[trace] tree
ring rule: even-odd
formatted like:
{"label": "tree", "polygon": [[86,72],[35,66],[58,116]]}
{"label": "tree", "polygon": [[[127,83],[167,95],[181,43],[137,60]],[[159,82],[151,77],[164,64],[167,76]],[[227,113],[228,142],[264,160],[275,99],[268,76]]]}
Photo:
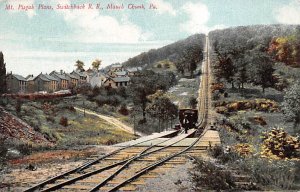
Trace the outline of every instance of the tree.
{"label": "tree", "polygon": [[150,70],[143,70],[145,71],[141,71],[140,75],[132,77],[131,82],[128,88],[128,92],[132,99],[135,106],[140,107],[143,115],[143,120],[145,123],[146,119],[146,108],[148,103],[150,102],[147,96],[153,94],[158,90],[162,90],[165,91],[169,89],[175,82],[176,84],[176,79],[175,75],[171,72],[167,72],[160,74],[161,73],[156,73]]}
{"label": "tree", "polygon": [[225,79],[228,83],[231,83],[233,89],[234,87],[234,80],[235,70],[236,70],[234,65],[230,57],[225,56],[227,57],[219,57],[219,60],[215,68],[215,73],[216,77],[220,80],[221,78]]}
{"label": "tree", "polygon": [[235,66],[233,61],[232,60],[235,56],[241,54],[242,52],[242,50],[236,50],[236,48],[231,48],[234,46],[228,46],[222,45],[216,40],[213,44],[213,48],[217,58],[217,62],[214,68],[215,68],[215,75],[217,79],[217,80],[224,79],[229,83],[231,83],[233,89],[234,87],[234,77],[236,70],[236,66]]}
{"label": "tree", "polygon": [[68,122],[68,118],[63,116],[60,118],[60,120],[59,124],[65,127],[67,127],[69,125]]}
{"label": "tree", "polygon": [[189,102],[189,104],[192,109],[196,109],[197,105],[197,103],[198,103],[196,98],[194,97],[190,97]]}
{"label": "tree", "polygon": [[0,94],[6,93],[6,64],[4,62],[4,56],[2,52],[0,52]]}
{"label": "tree", "polygon": [[19,114],[21,111],[23,103],[20,99],[17,99],[15,107],[16,112]]}
{"label": "tree", "polygon": [[193,78],[194,72],[197,68],[197,65],[194,59],[190,62],[190,64],[189,69],[191,78]]}
{"label": "tree", "polygon": [[101,64],[102,60],[97,59],[91,63],[93,64],[92,65],[93,69],[96,69],[98,71]]}
{"label": "tree", "polygon": [[185,62],[184,59],[181,59],[176,62],[175,63],[176,68],[178,73],[181,73],[179,74],[184,75]]}
{"label": "tree", "polygon": [[197,67],[197,62],[199,62],[203,59],[202,46],[204,45],[198,44],[193,44],[188,47],[181,53],[180,58],[181,58],[176,64],[177,69],[182,75],[184,72],[185,67],[190,73],[190,77],[193,77],[193,74]]}
{"label": "tree", "polygon": [[178,107],[170,101],[170,99],[166,96],[165,96],[163,91],[159,90],[156,93],[149,96],[148,97],[149,101],[151,101],[152,102],[148,105],[147,110],[150,114],[153,117],[157,118],[159,121],[159,128],[161,128],[161,124],[162,125],[169,122],[167,121],[171,121],[177,117],[178,113]]}
{"label": "tree", "polygon": [[156,89],[155,88],[155,84],[156,80],[154,80],[155,76],[155,73],[152,71],[145,71],[141,72],[140,76],[133,77],[131,80],[131,84],[129,86],[129,95],[130,93],[132,99],[135,106],[139,106],[141,108],[143,117],[143,121],[146,121],[146,110],[147,104],[149,101],[147,97],[149,95],[155,93]]}
{"label": "tree", "polygon": [[259,85],[262,87],[263,93],[265,92],[265,88],[271,87],[275,84],[273,76],[273,73],[275,70],[273,66],[273,62],[271,60],[269,56],[264,53],[256,51],[252,53],[253,58],[252,59],[252,66],[250,66],[251,70],[253,70],[253,76],[252,80],[254,84]]}
{"label": "tree", "polygon": [[79,60],[77,60],[75,66],[77,67],[76,71],[77,70],[82,72],[85,71],[84,68],[84,62],[83,62]]}
{"label": "tree", "polygon": [[235,64],[237,67],[237,73],[235,75],[235,79],[237,80],[235,80],[238,84],[240,90],[240,88],[244,89],[244,82],[245,84],[248,80],[248,72],[247,70],[248,66],[246,60],[245,62],[245,58],[242,58],[238,59],[235,63]]}
{"label": "tree", "polygon": [[290,88],[286,90],[286,93],[284,97],[284,101],[282,105],[283,107],[283,111],[287,120],[290,120],[294,122],[294,129],[296,130],[300,123],[300,82],[298,81],[290,87]]}

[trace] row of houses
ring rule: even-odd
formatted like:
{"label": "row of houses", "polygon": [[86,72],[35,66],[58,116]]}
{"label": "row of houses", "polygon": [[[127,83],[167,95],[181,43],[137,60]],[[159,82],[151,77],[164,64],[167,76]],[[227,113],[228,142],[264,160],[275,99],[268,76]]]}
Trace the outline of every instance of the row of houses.
{"label": "row of houses", "polygon": [[131,77],[137,75],[141,69],[140,67],[134,68],[125,68],[121,65],[113,65],[107,70],[101,70],[89,69],[83,72],[74,70],[70,73],[66,73],[62,71],[53,71],[49,74],[45,74],[41,73],[37,76],[29,75],[26,77],[16,74],[8,73],[6,77],[7,83],[7,93],[23,93],[46,92],[50,93],[55,92],[61,90],[65,90],[73,88],[81,84],[89,83],[93,87],[109,86],[113,88],[123,87],[127,87],[129,85]]}

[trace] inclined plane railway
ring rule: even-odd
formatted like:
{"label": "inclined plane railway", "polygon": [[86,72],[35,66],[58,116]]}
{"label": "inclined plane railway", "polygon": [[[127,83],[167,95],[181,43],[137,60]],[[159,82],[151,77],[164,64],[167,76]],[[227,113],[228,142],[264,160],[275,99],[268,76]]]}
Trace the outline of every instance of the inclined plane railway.
{"label": "inclined plane railway", "polygon": [[[139,178],[148,178],[155,177],[152,173],[162,169],[167,169],[172,168],[172,165],[182,161],[182,154],[194,154],[201,153],[205,148],[196,145],[207,130],[208,118],[209,96],[209,71],[208,48],[208,38],[206,38],[206,52],[202,67],[203,73],[201,77],[201,82],[199,92],[198,108],[197,110],[198,122],[196,126],[190,129],[185,134],[183,130],[174,130],[164,134],[159,135],[160,137],[149,136],[142,139],[130,142],[127,145],[101,157],[97,157],[80,166],[37,184],[26,190],[26,192],[37,191],[91,191],[109,191],[109,192],[121,190],[122,191],[135,191],[134,185],[142,185],[145,183]],[[194,138],[194,140],[185,146],[175,145],[187,138]],[[181,117],[184,117],[185,111],[182,111]],[[157,140],[158,137],[162,140]]]}

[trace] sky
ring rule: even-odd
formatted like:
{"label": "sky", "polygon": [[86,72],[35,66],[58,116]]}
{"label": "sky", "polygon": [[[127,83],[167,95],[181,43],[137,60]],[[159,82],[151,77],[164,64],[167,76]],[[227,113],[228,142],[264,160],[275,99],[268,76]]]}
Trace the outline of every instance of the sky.
{"label": "sky", "polygon": [[[0,49],[4,54],[4,58],[7,65],[7,71],[25,76],[29,74],[49,73],[53,70],[63,70],[67,72],[73,71],[76,59],[83,60],[87,69],[95,59],[102,59],[102,67],[117,62],[123,62],[140,53],[154,48],[158,48],[197,33],[207,33],[212,30],[244,25],[267,24],[300,24],[300,0],[0,0]],[[80,5],[84,4],[86,8],[82,10],[66,10],[56,9],[58,4],[63,5],[75,4]],[[106,9],[108,4],[123,5],[125,9],[119,10]],[[128,4],[144,5],[145,9],[128,9]],[[38,9],[39,4],[52,7],[54,9],[46,10]],[[20,8],[33,5],[34,9],[26,10]],[[15,10],[6,10],[7,5],[12,5]],[[95,9],[97,2],[104,9]],[[154,4],[157,9],[149,9],[150,4]],[[88,4],[92,4],[94,9],[87,9]]]}

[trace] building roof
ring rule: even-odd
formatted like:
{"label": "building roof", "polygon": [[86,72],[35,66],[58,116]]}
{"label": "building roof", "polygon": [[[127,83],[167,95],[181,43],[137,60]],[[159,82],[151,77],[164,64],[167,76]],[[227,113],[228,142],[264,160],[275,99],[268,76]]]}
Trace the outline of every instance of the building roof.
{"label": "building roof", "polygon": [[122,68],[123,67],[122,64],[112,64],[111,67],[112,69],[112,67],[117,68]]}
{"label": "building roof", "polygon": [[38,76],[41,80],[49,82],[50,81],[46,76],[45,78],[44,74],[40,73],[42,74],[40,74],[34,78],[34,80],[38,78]]}
{"label": "building roof", "polygon": [[70,77],[71,79],[75,79],[79,80],[80,79],[75,76],[71,74],[67,73],[65,73],[65,75]]}
{"label": "building roof", "polygon": [[130,78],[128,77],[117,77],[115,78],[110,78],[115,82],[129,82],[130,80]]}
{"label": "building roof", "polygon": [[55,71],[53,71],[51,76],[54,76],[58,78],[63,80],[67,80],[66,76],[63,74],[61,74]]}
{"label": "building roof", "polygon": [[33,76],[31,76],[27,78],[26,77],[27,81],[32,81],[36,78]]}
{"label": "building roof", "polygon": [[125,71],[118,71],[114,72],[117,76],[124,76],[128,73]]}
{"label": "building roof", "polygon": [[82,72],[77,71],[74,71],[70,73],[75,73],[80,76],[83,77],[87,77],[87,75]]}
{"label": "building roof", "polygon": [[57,81],[59,80],[54,77],[47,74],[41,74],[43,75],[48,79],[52,81]]}
{"label": "building roof", "polygon": [[131,68],[127,68],[126,70],[129,72],[135,72],[143,70],[142,69],[142,67],[135,67]]}
{"label": "building roof", "polygon": [[18,80],[21,81],[27,81],[23,76],[16,74],[10,74],[13,76]]}

